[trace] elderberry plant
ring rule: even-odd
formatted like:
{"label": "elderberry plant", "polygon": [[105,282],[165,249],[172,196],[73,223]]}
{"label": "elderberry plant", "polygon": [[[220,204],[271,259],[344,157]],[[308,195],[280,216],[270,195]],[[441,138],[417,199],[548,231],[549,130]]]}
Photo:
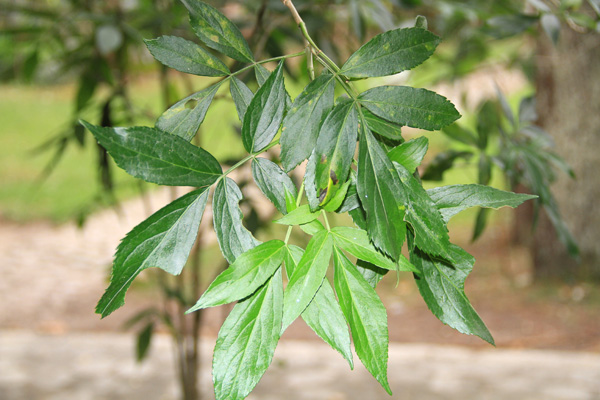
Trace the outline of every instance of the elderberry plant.
{"label": "elderberry plant", "polygon": [[[404,126],[437,131],[461,117],[451,102],[432,91],[402,86],[378,86],[358,94],[351,81],[395,74],[421,64],[433,53],[441,39],[425,29],[421,18],[416,27],[392,30],[378,35],[355,52],[340,68],[317,47],[291,1],[284,0],[307,43],[305,51],[257,62],[239,29],[218,10],[197,0],[181,0],[188,10],[193,30],[204,45],[236,61],[233,65],[243,66],[232,73],[226,63],[196,43],[169,35],[145,42],[156,60],[181,72],[221,78],[211,86],[179,101],[160,116],[154,127],[112,128],[82,123],[125,171],[146,181],[164,185],[189,186],[197,188],[166,206],[130,231],[117,249],[110,283],[95,311],[105,317],[124,304],[125,292],[141,270],[155,266],[175,275],[181,272],[195,240],[212,187],[213,226],[223,255],[230,265],[212,283],[189,312],[238,301],[220,329],[213,357],[213,377],[216,399],[243,399],[250,393],[270,365],[279,337],[298,316],[352,365],[351,336],[357,356],[390,395],[387,377],[388,336],[386,311],[374,288],[387,271],[412,273],[421,294],[434,316],[462,333],[475,334],[493,345],[493,338],[464,293],[464,281],[474,265],[474,257],[448,240],[447,222],[454,214],[474,206],[493,208],[515,206],[535,196],[507,192],[480,185],[453,185],[424,190],[416,170],[429,147],[425,136],[404,142],[400,128]],[[241,137],[248,156],[224,172],[212,154],[190,143],[203,121],[215,94],[227,84],[242,124]],[[289,226],[285,238],[259,242],[243,225],[239,204],[243,194],[228,174],[250,161],[255,184],[284,216],[275,222]],[[284,87],[284,60],[305,55],[311,81],[293,102]],[[328,213],[349,213],[357,227],[330,226]],[[305,249],[288,243],[294,226],[312,236]],[[237,76],[253,68],[260,88],[254,94]],[[308,158],[302,185],[298,189],[287,174]],[[259,155],[279,145],[281,166]],[[272,73],[261,64],[280,61]],[[333,286],[326,276],[333,258]],[[324,67],[317,77],[313,59]],[[335,86],[339,86],[346,94],[335,98]],[[403,243],[407,242],[409,259],[402,254]]]}

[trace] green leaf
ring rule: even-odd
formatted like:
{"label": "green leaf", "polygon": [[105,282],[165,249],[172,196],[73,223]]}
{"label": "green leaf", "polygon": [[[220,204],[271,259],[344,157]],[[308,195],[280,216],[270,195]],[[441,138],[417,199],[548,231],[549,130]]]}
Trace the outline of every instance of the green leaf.
{"label": "green leaf", "polygon": [[439,210],[446,223],[455,215],[464,210],[475,206],[498,209],[505,206],[512,207],[516,207],[525,201],[537,198],[535,195],[519,194],[505,191],[482,185],[471,184],[467,185],[453,185],[434,188],[426,191]]}
{"label": "green leaf", "polygon": [[350,78],[362,78],[387,76],[411,69],[422,63],[432,55],[440,41],[439,37],[422,28],[404,28],[385,32],[376,36],[351,55],[341,69],[340,74]]}
{"label": "green leaf", "polygon": [[354,170],[351,170],[350,177],[350,185],[346,194],[346,196],[338,212],[341,213],[347,212],[355,209],[361,206],[360,202],[358,198],[358,194],[356,184],[356,174]]}
{"label": "green leaf", "polygon": [[114,159],[117,165],[133,176],[149,182],[165,185],[202,187],[211,185],[221,176],[222,172],[221,166],[211,154],[180,137],[172,135],[154,128],[144,127],[118,128],[100,127],[81,121],[84,126],[90,131]]}
{"label": "green leaf", "polygon": [[289,213],[278,220],[274,221],[279,224],[286,225],[301,225],[309,223],[317,219],[320,214],[320,211],[315,212],[311,212],[309,207],[307,204],[299,207],[295,209]]}
{"label": "green leaf", "polygon": [[388,270],[380,268],[374,265],[363,260],[358,259],[357,262],[356,267],[359,272],[367,282],[372,288],[376,288],[377,284],[381,281],[386,274],[387,274]]}
{"label": "green leaf", "polygon": [[310,187],[311,194],[316,192],[319,205],[326,204],[335,194],[340,187],[346,182],[355,152],[358,128],[358,116],[354,103],[350,100],[341,102],[334,107],[327,116],[321,127],[315,149],[309,159],[308,163],[313,164],[310,168],[315,171],[315,176],[307,174],[305,178],[305,185]]}
{"label": "green leaf", "polygon": [[335,77],[330,74],[323,74],[308,84],[300,95],[296,98],[283,122],[281,141],[281,159],[284,170],[289,171],[310,156],[316,144],[322,120],[333,106],[334,102],[334,89]]}
{"label": "green leaf", "polygon": [[172,36],[162,36],[158,38],[150,40],[144,40],[147,47],[156,60],[169,67],[181,72],[202,76],[216,77],[229,75],[230,71],[224,63],[204,49],[196,44],[183,38]]}
{"label": "green leaf", "polygon": [[280,62],[277,68],[269,77],[263,86],[259,89],[249,105],[243,120],[242,131],[242,138],[244,146],[248,152],[253,153],[261,151],[270,143],[277,133],[284,115],[286,93],[284,85],[283,72],[283,62]]}
{"label": "green leaf", "polygon": [[263,193],[275,206],[282,214],[287,214],[286,197],[286,192],[290,194],[294,200],[297,196],[297,190],[294,184],[287,174],[276,164],[264,158],[256,157],[252,163],[252,174],[257,185]]}
{"label": "green leaf", "polygon": [[244,116],[249,105],[251,101],[255,94],[248,88],[246,84],[233,75],[230,80],[230,92],[236,108],[240,121],[243,121]]}
{"label": "green leaf", "polygon": [[139,333],[137,337],[136,344],[136,358],[139,363],[144,360],[148,354],[148,351],[150,347],[151,342],[154,329],[154,324],[155,323],[151,322],[145,326]]}
{"label": "green leaf", "polygon": [[250,49],[245,39],[237,27],[221,13],[216,9],[198,0],[181,0],[188,10],[190,14],[190,21],[191,25],[199,39],[209,47],[218,51],[238,61],[250,63],[254,62],[254,58]]}
{"label": "green leaf", "polygon": [[300,225],[300,227],[302,231],[309,235],[313,236],[320,232],[325,230],[325,228],[321,222],[317,220],[315,220],[311,222],[306,224]]}
{"label": "green leaf", "polygon": [[359,96],[359,101],[372,113],[382,118],[398,124],[428,130],[435,130],[440,129],[450,124],[461,116],[451,102],[444,97],[431,91],[403,86],[379,86],[366,91]]}
{"label": "green leaf", "polygon": [[399,164],[394,164],[400,178],[406,189],[407,197],[407,208],[405,216],[405,221],[411,225],[414,236],[414,242],[421,250],[429,254],[443,257],[450,260],[451,254],[449,250],[450,244],[448,233],[445,222],[442,217],[435,204],[421,184],[409,171]]}
{"label": "green leaf", "polygon": [[251,392],[271,363],[280,334],[282,313],[283,291],[281,269],[273,275],[270,280],[250,297],[236,304],[223,324],[219,332],[213,355],[213,367],[212,372],[216,399],[242,400]]}
{"label": "green leaf", "polygon": [[394,167],[382,148],[369,131],[363,128],[360,139],[359,150],[357,187],[360,201],[366,214],[366,225],[368,234],[375,246],[396,260],[400,258],[401,250],[406,234],[406,226],[404,221],[406,194]]}
{"label": "green leaf", "polygon": [[[336,299],[335,294],[328,280],[324,279],[322,284],[312,300],[301,315],[303,319],[313,331],[334,349],[340,353],[349,363],[350,367],[353,368],[353,360],[350,343],[350,337],[347,324],[339,304]],[[292,275],[304,252],[305,251],[296,246],[288,246],[288,251],[285,258],[286,269],[288,276]]]}
{"label": "green leaf", "polygon": [[156,127],[171,134],[179,136],[189,141],[195,136],[205,117],[211,103],[220,86],[220,82],[212,86],[191,95],[178,102],[162,114],[156,122]]}
{"label": "green leaf", "polygon": [[235,261],[237,257],[256,246],[259,243],[245,227],[242,223],[243,215],[239,207],[239,203],[242,198],[242,194],[235,182],[229,178],[225,178],[217,184],[213,197],[213,224],[221,250],[226,260],[231,264]]}
{"label": "green leaf", "polygon": [[270,71],[260,64],[256,64],[254,67],[255,74],[258,85],[260,86],[264,85],[270,74]]}
{"label": "green leaf", "polygon": [[334,212],[340,208],[346,197],[349,188],[352,183],[352,180],[347,180],[336,192],[334,196],[325,204],[324,203],[323,209],[328,212]]}
{"label": "green leaf", "polygon": [[128,233],[118,246],[115,256],[111,278],[111,283],[96,306],[96,312],[104,318],[124,304],[125,293],[136,276],[145,269],[151,267],[157,267],[177,276],[184,267],[196,237],[208,197],[208,187],[191,192],[159,210]]}
{"label": "green leaf", "polygon": [[452,252],[453,264],[433,257],[416,249],[411,251],[410,260],[422,272],[422,276],[415,278],[419,290],[429,309],[441,321],[462,333],[478,336],[489,343],[494,344],[493,338],[485,325],[470,303],[464,292],[464,281],[472,269],[474,261],[473,257],[458,246],[452,245]]}
{"label": "green leaf", "polygon": [[331,256],[332,250],[332,239],[328,231],[321,231],[311,238],[306,250],[290,278],[284,294],[284,312],[281,331],[282,332],[302,313],[311,301],[324,280]]}
{"label": "green leaf", "polygon": [[340,250],[336,248],[334,252],[335,286],[343,312],[350,325],[355,349],[360,359],[367,369],[380,383],[387,392],[392,395],[387,378],[388,342],[387,312],[377,293],[367,282],[356,268]]}
{"label": "green leaf", "polygon": [[401,262],[399,266],[393,261],[378,251],[371,243],[366,232],[360,229],[348,227],[334,227],[331,231],[335,244],[355,257],[362,260],[366,261],[386,270],[419,272],[418,270],[407,261],[402,255],[400,257],[406,262]]}
{"label": "green leaf", "polygon": [[400,164],[412,174],[421,163],[428,149],[428,138],[422,136],[401,144],[388,152],[388,156],[391,160]]}
{"label": "green leaf", "polygon": [[255,247],[247,251],[241,255],[224,271],[213,281],[204,293],[193,307],[189,309],[186,313],[190,313],[197,310],[229,303],[245,298],[252,294],[270,278],[280,266],[283,260],[285,250],[283,241],[278,240],[271,240]]}
{"label": "green leaf", "polygon": [[401,125],[399,125],[381,118],[375,115],[365,108],[362,111],[365,120],[368,127],[371,131],[389,139],[396,140],[403,140],[402,135],[401,129]]}

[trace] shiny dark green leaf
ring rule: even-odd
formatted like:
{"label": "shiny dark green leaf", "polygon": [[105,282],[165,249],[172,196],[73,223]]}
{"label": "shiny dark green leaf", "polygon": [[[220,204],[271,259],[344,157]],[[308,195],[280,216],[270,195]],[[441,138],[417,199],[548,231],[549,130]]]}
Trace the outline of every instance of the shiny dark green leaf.
{"label": "shiny dark green leaf", "polygon": [[380,86],[366,91],[359,96],[359,101],[372,113],[384,119],[403,125],[428,130],[435,130],[440,129],[450,124],[461,116],[451,102],[443,96],[428,90],[402,86]]}
{"label": "shiny dark green leaf", "polygon": [[156,123],[156,127],[171,134],[179,136],[189,141],[195,136],[205,117],[211,103],[221,84],[219,83],[208,88],[193,94],[176,103],[161,115]]}
{"label": "shiny dark green leaf", "polygon": [[290,278],[284,294],[284,314],[282,324],[282,333],[302,313],[312,300],[322,283],[329,265],[332,251],[332,238],[328,231],[321,231],[313,236],[308,244],[305,252]]}
{"label": "shiny dark green leaf", "polygon": [[213,224],[222,253],[227,261],[231,264],[235,261],[237,257],[256,246],[259,243],[245,227],[242,223],[243,215],[239,207],[239,203],[242,198],[242,194],[236,183],[229,178],[225,178],[217,184],[213,197]]}
{"label": "shiny dark green leaf", "polygon": [[197,235],[199,226],[206,204],[208,196],[208,188],[203,188],[192,192],[176,200],[155,213],[128,233],[118,246],[111,276],[111,283],[96,306],[96,313],[101,314],[104,318],[123,305],[126,292],[135,277],[146,268],[157,267],[175,275],[181,273]]}
{"label": "shiny dark green leaf", "polygon": [[150,322],[140,331],[137,337],[136,344],[136,358],[139,363],[144,360],[148,354],[148,350],[149,350],[153,334],[154,328],[154,323]]}
{"label": "shiny dark green leaf", "polygon": [[260,64],[256,64],[254,67],[255,74],[258,85],[261,86],[265,83],[268,78],[270,74],[270,71]]}
{"label": "shiny dark green leaf", "polygon": [[388,156],[393,162],[397,162],[403,166],[412,174],[421,163],[428,149],[428,138],[422,136],[401,144],[388,152]]}
{"label": "shiny dark green leaf", "polygon": [[218,51],[236,60],[243,62],[251,63],[255,60],[245,39],[237,27],[220,12],[211,6],[198,0],[181,0],[188,10],[190,14],[190,21],[191,25],[199,39],[209,47]]}
{"label": "shiny dark green leaf", "polygon": [[223,324],[219,332],[213,355],[213,367],[212,371],[215,394],[217,399],[242,400],[251,392],[271,363],[280,334],[283,297],[282,275],[280,268],[267,283],[255,292],[252,296],[237,303]]}
{"label": "shiny dark green leaf", "polygon": [[411,173],[402,166],[398,164],[394,164],[401,180],[405,187],[407,195],[407,205],[405,217],[405,221],[411,226],[416,246],[425,252],[432,255],[444,257],[446,259],[451,259],[450,246],[448,233],[445,222],[442,217],[435,204],[421,184]]}
{"label": "shiny dark green leaf", "polygon": [[240,121],[243,121],[244,116],[249,105],[254,95],[254,93],[248,88],[246,84],[234,76],[232,76],[230,80],[230,92],[236,108],[237,113],[239,117]]}
{"label": "shiny dark green leaf", "polygon": [[410,261],[421,270],[422,275],[415,278],[421,294],[431,312],[441,321],[462,333],[478,336],[489,343],[494,344],[493,338],[485,325],[470,303],[464,292],[464,282],[467,276],[471,272],[474,262],[474,258],[458,246],[452,245],[452,253],[453,263],[435,258],[417,249],[411,250]]}
{"label": "shiny dark green leaf", "polygon": [[281,154],[282,164],[285,170],[289,171],[310,156],[316,144],[322,120],[333,106],[334,100],[334,76],[330,74],[323,74],[307,85],[301,94],[296,98],[283,123],[281,142]]}
{"label": "shiny dark green leaf", "polygon": [[214,77],[225,76],[231,73],[225,64],[206,50],[194,43],[183,38],[172,36],[163,36],[159,38],[145,41],[147,47],[156,60],[169,67],[182,72],[197,75]]}
{"label": "shiny dark green leaf", "polygon": [[251,153],[258,152],[263,149],[270,143],[277,133],[284,115],[286,94],[283,76],[283,62],[280,62],[276,70],[272,72],[266,82],[259,89],[249,105],[243,120],[242,131],[242,141],[247,151]]}
{"label": "shiny dark green leaf", "polygon": [[346,197],[349,188],[353,181],[349,180],[339,188],[331,199],[327,203],[323,205],[323,209],[328,212],[334,212],[340,208]]}
{"label": "shiny dark green leaf", "polygon": [[133,176],[149,182],[165,185],[202,187],[211,185],[222,175],[222,169],[217,160],[209,153],[178,136],[172,135],[154,128],[144,127],[118,128],[98,127],[82,121],[83,125],[90,131],[114,159],[117,165]]}
{"label": "shiny dark green leaf", "polygon": [[[324,278],[323,283],[316,293],[312,300],[301,315],[303,319],[313,331],[334,349],[340,353],[349,363],[351,368],[353,368],[353,360],[350,343],[350,337],[347,324],[339,304],[336,299],[335,294],[328,280]],[[285,260],[286,269],[288,276],[292,275],[304,252],[301,248],[294,246],[288,246],[288,250]]]}
{"label": "shiny dark green leaf", "polygon": [[271,277],[280,266],[283,261],[285,246],[284,242],[277,240],[273,240],[260,244],[242,254],[224,271],[213,281],[194,306],[186,312],[189,313],[201,309],[229,303],[242,299],[251,295]]}
{"label": "shiny dark green leaf", "polygon": [[477,206],[481,207],[497,209],[507,206],[513,208],[523,203],[524,201],[537,198],[535,195],[522,194],[505,191],[482,185],[470,184],[468,185],[452,185],[439,187],[427,190],[427,193],[432,200],[446,222],[453,216],[466,209]]}
{"label": "shiny dark green leaf", "polygon": [[319,205],[327,203],[347,180],[355,150],[358,130],[358,114],[353,102],[348,100],[341,102],[334,107],[327,116],[321,127],[315,149],[307,162],[312,165],[310,169],[315,171],[314,180],[312,174],[305,177],[305,187],[311,186],[310,191],[316,193]]}
{"label": "shiny dark green leaf", "polygon": [[342,67],[340,73],[350,78],[362,78],[387,76],[411,69],[422,63],[432,55],[440,41],[439,37],[422,28],[403,28],[385,32],[378,35],[365,44],[354,53],[350,57]]}
{"label": "shiny dark green leaf", "polygon": [[402,135],[401,129],[401,125],[396,124],[392,122],[385,120],[371,113],[368,109],[364,108],[362,112],[368,127],[371,131],[389,139],[396,140],[403,140]]}
{"label": "shiny dark green leaf", "polygon": [[377,284],[381,281],[386,274],[387,274],[388,270],[380,268],[374,265],[363,260],[358,259],[357,262],[356,267],[359,272],[367,282],[372,288],[376,288]]}
{"label": "shiny dark green leaf", "polygon": [[395,260],[399,260],[406,233],[406,226],[404,221],[406,194],[394,167],[384,151],[369,130],[363,128],[360,133],[357,186],[359,199],[366,214],[366,223],[367,231],[374,245]]}
{"label": "shiny dark green leaf", "polygon": [[357,354],[365,367],[380,383],[388,393],[392,394],[387,378],[388,342],[387,312],[377,293],[367,282],[356,268],[337,247],[334,251],[335,286],[343,312],[350,325],[355,349]]}
{"label": "shiny dark green leaf", "polygon": [[295,199],[297,195],[297,190],[294,184],[288,175],[276,164],[264,158],[256,157],[252,163],[252,174],[257,185],[263,193],[275,206],[282,214],[287,214],[286,197],[286,191]]}

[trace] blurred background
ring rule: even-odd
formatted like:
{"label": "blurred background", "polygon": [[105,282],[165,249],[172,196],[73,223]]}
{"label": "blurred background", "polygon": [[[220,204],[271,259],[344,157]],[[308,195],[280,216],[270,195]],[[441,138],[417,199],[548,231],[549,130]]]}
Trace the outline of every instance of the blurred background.
{"label": "blurred background", "polygon": [[[377,289],[388,310],[391,345],[389,375],[395,399],[600,399],[600,191],[600,29],[598,0],[459,0],[296,0],[296,5],[315,41],[339,65],[364,42],[384,30],[413,26],[418,15],[426,16],[429,29],[444,39],[433,57],[413,71],[367,84],[402,84],[432,89],[452,100],[464,117],[440,133],[401,129],[405,139],[425,134],[431,143],[420,172],[426,188],[459,183],[482,183],[503,189],[536,194],[540,199],[517,208],[489,212],[476,209],[454,217],[449,226],[451,239],[477,257],[476,268],[466,284],[466,293],[496,339],[497,349],[442,325],[427,309],[409,275],[385,278]],[[229,310],[226,306],[183,317],[182,313],[227,264],[222,260],[207,212],[186,272],[176,279],[157,270],[147,270],[133,283],[125,307],[101,321],[93,308],[107,286],[114,249],[129,230],[164,205],[186,192],[183,188],[160,188],[125,175],[77,120],[83,119],[106,126],[152,125],[162,111],[185,96],[208,86],[213,80],[171,71],[154,61],[141,40],[168,34],[194,39],[185,7],[175,0],[0,0],[0,399],[213,399],[210,372],[212,349],[219,328]],[[389,399],[363,368],[349,371],[343,360],[300,321],[286,331],[270,369],[249,399]],[[238,25],[259,60],[302,50],[304,45],[288,11],[279,0],[208,1]],[[195,140],[228,166],[244,157],[235,107],[226,90],[219,91]],[[233,176],[247,197],[242,203],[246,226],[260,239],[280,232],[268,224],[278,215],[251,183],[249,170]],[[287,90],[294,99],[308,82],[305,61],[286,62]],[[257,78],[247,74],[243,79],[255,90]]]}

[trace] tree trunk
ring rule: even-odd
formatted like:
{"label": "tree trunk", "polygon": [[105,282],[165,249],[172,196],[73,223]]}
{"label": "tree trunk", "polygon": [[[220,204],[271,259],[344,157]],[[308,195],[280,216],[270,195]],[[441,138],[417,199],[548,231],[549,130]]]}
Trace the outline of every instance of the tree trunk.
{"label": "tree trunk", "polygon": [[538,39],[537,72],[536,80],[538,108],[540,124],[550,133],[556,144],[555,151],[566,160],[576,173],[576,181],[561,172],[552,189],[564,219],[580,247],[581,258],[579,262],[569,256],[564,245],[560,243],[547,216],[541,214],[532,243],[536,278],[585,279],[600,278],[600,76],[600,36],[596,33],[578,33],[564,26],[557,48],[553,46],[547,37],[543,35]]}

